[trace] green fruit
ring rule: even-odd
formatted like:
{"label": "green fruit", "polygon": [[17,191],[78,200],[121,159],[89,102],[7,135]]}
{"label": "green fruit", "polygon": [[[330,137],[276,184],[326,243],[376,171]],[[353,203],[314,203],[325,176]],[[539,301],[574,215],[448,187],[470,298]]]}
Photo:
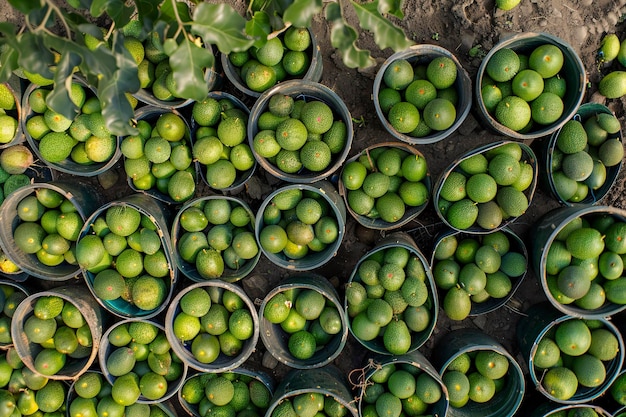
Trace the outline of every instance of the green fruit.
{"label": "green fruit", "polygon": [[621,97],[626,94],[626,71],[617,70],[609,73],[602,78],[599,83],[598,88],[599,93],[607,98],[612,99]]}

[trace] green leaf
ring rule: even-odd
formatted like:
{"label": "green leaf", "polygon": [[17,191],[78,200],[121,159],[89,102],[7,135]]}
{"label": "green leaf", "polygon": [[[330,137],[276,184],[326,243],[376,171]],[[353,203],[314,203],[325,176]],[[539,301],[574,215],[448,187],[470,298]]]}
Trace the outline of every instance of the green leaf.
{"label": "green leaf", "polygon": [[152,26],[152,22],[156,21],[159,15],[159,6],[163,0],[158,1],[150,0],[136,0],[135,4],[138,15],[139,20],[144,23],[144,27],[148,26]]}
{"label": "green leaf", "polygon": [[371,56],[369,51],[360,49],[355,45],[358,38],[358,34],[356,30],[346,22],[341,13],[339,5],[335,3],[329,3],[326,9],[326,16],[327,20],[332,21],[331,36],[331,45],[339,51],[346,66],[350,68],[365,68],[374,65],[375,61]]}
{"label": "green leaf", "polygon": [[199,101],[203,100],[207,95],[209,91],[207,83],[204,77],[204,69],[212,67],[214,62],[214,56],[210,48],[203,48],[198,46],[186,38],[185,41],[181,42],[175,52],[169,58],[170,67],[172,68],[175,87],[177,95],[184,98]]}
{"label": "green leaf", "polygon": [[392,23],[392,22],[385,18],[378,12],[376,3],[359,4],[354,1],[351,1],[356,13],[361,27],[373,33],[375,42],[381,49],[390,48],[396,51],[404,50],[413,44],[406,36],[403,31]]}
{"label": "green leaf", "polygon": [[[176,15],[177,11],[178,15],[183,22],[187,22],[191,21],[190,11],[188,5],[184,2],[179,1],[165,0],[162,4],[160,8],[160,19],[165,21],[174,22],[177,20]],[[174,3],[176,7],[176,12],[174,9]]]}
{"label": "green leaf", "polygon": [[83,8],[84,9],[89,10],[93,1],[94,0],[68,0],[68,3],[73,7],[77,9]]}
{"label": "green leaf", "polygon": [[93,0],[93,1],[90,8],[90,14],[95,17],[98,17],[102,15],[107,9],[109,5],[109,4],[120,0]]}
{"label": "green leaf", "polygon": [[10,47],[9,47],[0,54],[0,82],[5,82],[9,80],[14,70],[15,70],[19,67],[18,62],[18,51]]}
{"label": "green leaf", "polygon": [[310,27],[313,16],[319,13],[322,9],[322,0],[294,0],[290,6],[286,8],[282,16],[286,25],[291,24],[297,27]]}
{"label": "green leaf", "polygon": [[402,11],[403,4],[403,0],[377,0],[378,4],[377,8],[379,13],[383,15],[390,14],[400,19],[404,19],[404,15]]}
{"label": "green leaf", "polygon": [[[31,32],[24,32],[18,39],[18,50],[23,51],[20,55],[18,61],[19,65],[25,69],[26,71],[39,74],[46,78],[53,78],[54,75],[49,66],[54,65],[54,55],[44,44],[44,36],[38,36]],[[43,35],[47,37],[52,35]]]}
{"label": "green leaf", "polygon": [[39,9],[43,7],[43,0],[8,0],[9,4],[13,7],[20,12],[24,14],[28,14],[34,10]]}
{"label": "green leaf", "polygon": [[122,0],[116,0],[111,2],[107,8],[106,11],[108,15],[115,23],[118,28],[124,27],[130,20],[135,11],[133,7],[126,6]]}
{"label": "green leaf", "polygon": [[258,48],[264,45],[267,41],[267,36],[272,30],[269,17],[267,13],[258,11],[260,12],[255,12],[251,19],[246,23],[245,30],[247,34],[251,37],[255,39],[254,46]]}
{"label": "green leaf", "polygon": [[206,45],[215,44],[221,52],[227,54],[233,51],[241,51],[246,50],[253,44],[253,40],[247,37],[245,33],[245,26],[246,20],[240,15],[229,5],[221,3],[221,4],[200,3],[195,10],[193,18],[192,32],[202,37]]}
{"label": "green leaf", "polygon": [[78,112],[78,109],[71,99],[69,93],[72,81],[74,68],[79,64],[81,60],[79,56],[71,52],[63,53],[57,65],[57,68],[55,72],[53,89],[46,98],[46,104],[54,111],[70,119],[74,118]]}

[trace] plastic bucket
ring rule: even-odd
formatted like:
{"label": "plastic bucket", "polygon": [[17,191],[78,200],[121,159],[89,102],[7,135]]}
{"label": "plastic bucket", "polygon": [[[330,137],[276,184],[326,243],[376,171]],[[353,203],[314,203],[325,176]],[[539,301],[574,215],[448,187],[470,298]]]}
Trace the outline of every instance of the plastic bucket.
{"label": "plastic bucket", "polygon": [[542,338],[550,334],[562,323],[572,320],[585,320],[564,314],[550,307],[549,303],[543,302],[532,306],[526,311],[526,315],[521,318],[517,326],[517,337],[520,350],[527,363],[531,379],[537,390],[550,400],[562,404],[577,404],[589,402],[603,395],[617,377],[621,369],[624,358],[624,344],[623,339],[619,331],[612,322],[605,318],[596,319],[617,337],[619,345],[619,352],[615,358],[605,363],[606,373],[606,379],[601,385],[591,388],[578,385],[578,390],[569,400],[561,400],[554,397],[543,387],[541,370],[535,367],[534,360],[538,345]]}
{"label": "plastic bucket", "polygon": [[[574,410],[583,409],[591,409],[600,417],[612,417],[613,415],[600,406],[591,404],[565,405],[550,403],[544,403],[537,407],[529,417],[555,417],[563,415],[568,412],[577,412]],[[617,413],[615,417],[619,417]]]}
{"label": "plastic bucket", "polygon": [[[132,190],[146,194],[156,199],[169,204],[180,204],[183,202],[174,200],[167,192],[167,179],[171,177],[164,178],[160,184],[158,179],[146,182],[149,186],[139,185],[138,181],[130,177],[126,171],[127,183]],[[177,115],[182,118],[186,125],[186,131],[180,144],[188,144],[191,139],[191,128],[187,119],[178,109],[171,109],[161,108],[154,106],[145,106],[138,109],[135,113],[135,120],[144,120],[151,124],[154,131],[156,122],[161,115],[167,113],[172,113]],[[189,168],[194,176],[196,185],[196,189],[193,193],[197,192],[197,164],[194,160]],[[128,159],[124,156],[123,160],[125,164]],[[153,164],[149,162],[152,170]],[[152,175],[152,173],[146,175]]]}
{"label": "plastic bucket", "polygon": [[16,144],[24,142],[25,138],[24,134],[25,130],[23,126],[22,95],[22,87],[20,78],[14,75],[11,75],[8,81],[3,83],[6,87],[13,97],[15,104],[14,108],[10,109],[5,109],[4,113],[14,119],[16,123],[15,135],[8,141],[0,144],[0,150]]}
{"label": "plastic bucket", "polygon": [[70,380],[76,378],[88,370],[97,356],[106,316],[99,306],[95,303],[89,291],[83,285],[67,285],[50,290],[32,294],[25,298],[17,307],[14,313],[14,319],[11,324],[11,334],[16,351],[24,364],[35,373],[39,374],[35,368],[35,361],[38,354],[43,350],[42,346],[27,339],[23,326],[26,320],[34,314],[33,310],[38,298],[48,296],[56,296],[74,305],[82,315],[91,333],[92,343],[90,355],[82,358],[73,358],[68,356],[64,365],[58,373],[46,376],[51,379],[62,380]]}
{"label": "plastic bucket", "polygon": [[[316,37],[310,28],[307,28],[311,38],[311,44],[306,51],[311,60],[308,69],[304,75],[299,79],[316,82],[320,82],[323,71],[323,59],[320,48]],[[240,74],[240,68],[233,65],[229,58],[228,54],[221,54],[221,64],[227,79],[238,90],[251,97],[259,97],[262,93],[249,89]],[[290,79],[286,79],[283,83]]]}
{"label": "plastic bucket", "polygon": [[[521,149],[521,154],[520,163],[525,162],[533,168],[532,182],[523,190],[523,192],[528,202],[528,207],[532,203],[532,199],[536,188],[538,167],[535,154],[530,147],[522,143],[505,140],[485,145],[480,146],[475,149],[468,152],[450,164],[437,179],[433,187],[433,203],[438,217],[449,227],[456,230],[477,234],[483,234],[492,232],[500,229],[514,222],[519,217],[513,217],[503,218],[499,224],[489,228],[481,227],[476,220],[471,226],[466,229],[461,229],[452,225],[447,218],[447,210],[454,202],[447,201],[441,195],[442,188],[446,180],[454,172],[464,175],[466,179],[471,176],[464,172],[459,164],[478,154],[493,154],[497,148],[504,146],[518,145]],[[498,191],[505,187],[498,185]],[[489,201],[497,202],[496,197]],[[466,195],[463,199],[472,199]]]}
{"label": "plastic bucket", "polygon": [[[146,322],[158,328],[160,334],[165,335],[165,330],[163,325],[153,320],[131,319],[127,319],[118,322],[111,326],[106,331],[102,336],[98,353],[98,358],[99,366],[104,376],[109,384],[113,385],[117,378],[108,371],[107,365],[107,361],[112,352],[122,346],[116,346],[110,343],[109,338],[111,333],[120,326],[127,326],[134,322]],[[139,396],[137,403],[152,404],[163,402],[177,394],[185,381],[188,368],[186,363],[182,362],[182,370],[180,376],[172,381],[167,380],[167,390],[162,397],[155,399],[148,399],[143,394]],[[148,359],[135,362],[135,367],[149,366]],[[173,361],[177,361],[171,348],[166,352],[172,357]],[[131,343],[124,346],[132,349]]]}
{"label": "plastic bucket", "polygon": [[[509,277],[512,283],[511,288],[507,295],[501,298],[488,297],[485,301],[478,302],[472,301],[470,316],[475,316],[489,313],[494,311],[505,305],[515,293],[522,283],[526,275],[526,268],[524,274],[514,277]],[[439,234],[436,238],[430,265],[433,272],[439,260],[435,258],[435,253],[437,249],[445,240],[453,238],[460,242],[466,239],[473,239],[482,244],[481,237],[489,235],[477,235],[450,230],[445,230]],[[510,244],[509,252],[516,252],[523,255],[527,266],[528,262],[528,254],[525,243],[517,234],[507,227],[499,231],[507,237]],[[438,288],[439,292],[443,296],[444,289]]]}
{"label": "plastic bucket", "polygon": [[439,373],[443,376],[450,363],[461,354],[471,354],[480,351],[493,351],[509,358],[509,368],[505,377],[506,381],[501,390],[496,392],[493,398],[487,402],[480,404],[470,400],[467,404],[460,408],[449,407],[447,416],[476,416],[497,417],[514,416],[520,406],[524,396],[525,387],[524,376],[521,368],[512,355],[498,342],[490,336],[478,330],[469,328],[463,328],[451,331],[443,336],[437,343],[436,347],[433,351],[432,363],[439,369]]}
{"label": "plastic bucket", "polygon": [[[551,135],[549,140],[542,141],[540,145],[543,145],[541,152],[538,154],[542,168],[540,172],[541,181],[550,192],[562,205],[573,206],[596,204],[607,194],[617,179],[623,163],[609,167],[605,167],[606,175],[605,181],[596,189],[587,186],[587,195],[578,201],[572,201],[572,199],[567,199],[559,193],[554,181],[554,173],[562,170],[555,167],[558,163],[554,153],[557,139],[561,130],[560,128]],[[585,121],[600,113],[613,114],[608,107],[597,103],[585,103],[579,107],[572,120],[580,121],[584,126]],[[618,133],[609,135],[607,139],[617,138],[621,143],[623,140],[621,129]],[[590,145],[589,151],[596,155],[599,147]],[[578,184],[585,184],[585,181],[578,181]],[[599,161],[594,157],[594,162]]]}
{"label": "plastic bucket", "polygon": [[[349,203],[348,195],[351,191],[346,189],[344,182],[342,178],[343,170],[338,183],[339,194],[343,196],[346,207],[351,216],[360,224],[368,228],[382,230],[392,230],[403,226],[411,221],[424,211],[430,201],[430,197],[432,190],[432,182],[429,170],[425,178],[421,181],[426,187],[428,191],[428,199],[422,204],[418,206],[406,206],[406,210],[404,216],[396,222],[389,222],[384,220],[379,217],[372,217],[356,213],[352,208]],[[399,142],[387,142],[370,146],[360,153],[346,161],[344,168],[348,163],[359,160],[360,158],[365,157],[371,160],[370,152],[375,152],[381,148],[394,148],[422,158],[424,157],[422,153],[413,146]],[[401,175],[402,181],[406,181]]]}
{"label": "plastic bucket", "polygon": [[[437,296],[436,286],[427,260],[414,241],[407,233],[396,232],[386,236],[361,258],[355,267],[349,279],[348,286],[353,282],[358,282],[365,286],[359,275],[359,267],[367,260],[377,260],[382,266],[386,251],[401,248],[408,250],[411,259],[422,265],[429,294],[426,301],[420,307],[424,306],[428,313],[429,323],[422,331],[411,331],[411,343],[407,353],[413,352],[422,346],[430,337],[436,325],[439,307]],[[356,335],[353,328],[353,321],[358,314],[365,314],[363,311],[349,304],[346,296],[344,306],[349,322],[351,335],[370,351],[384,355],[392,354],[385,348],[381,327],[379,335],[370,340],[363,340]]]}
{"label": "plastic bucket", "polygon": [[[385,60],[378,71],[374,80],[372,97],[378,117],[384,128],[397,139],[412,144],[429,144],[437,142],[449,136],[459,128],[469,113],[471,106],[471,80],[468,74],[454,54],[444,48],[434,45],[423,44],[421,45],[414,45],[404,50],[395,53]],[[446,57],[451,59],[457,67],[457,76],[453,85],[459,99],[455,105],[456,115],[454,122],[448,129],[441,131],[433,131],[424,137],[416,137],[398,132],[389,122],[385,113],[381,107],[379,100],[379,93],[381,89],[385,88],[384,75],[385,70],[396,60],[406,60],[414,66],[419,65],[427,65],[434,59],[440,57]]]}
{"label": "plastic bucket", "polygon": [[548,281],[549,277],[547,266],[548,255],[551,247],[557,239],[558,234],[571,222],[580,219],[590,221],[596,218],[607,216],[618,221],[626,221],[626,211],[610,206],[581,206],[579,207],[563,207],[551,210],[538,219],[531,227],[529,234],[532,238],[530,248],[530,256],[531,264],[536,276],[539,280],[546,296],[552,305],[558,310],[565,314],[580,318],[593,319],[610,316],[624,310],[626,305],[614,303],[606,299],[602,306],[594,309],[586,309],[581,307],[574,302],[567,304],[561,303],[558,298],[560,294],[552,292]]}
{"label": "plastic bucket", "polygon": [[[257,162],[255,158],[254,165],[250,168],[243,171],[237,170],[237,174],[234,181],[230,186],[223,188],[214,188],[207,180],[207,166],[198,162],[197,164],[201,177],[205,184],[217,192],[228,193],[236,193],[242,190],[247,181],[251,178],[255,171],[257,166]],[[228,101],[236,108],[241,110],[249,117],[250,111],[246,105],[240,100],[229,93],[215,91],[209,93],[208,97],[219,101],[224,100]],[[192,127],[192,149],[197,137],[196,137],[199,126],[193,118],[191,119]],[[218,128],[219,122],[212,127]],[[248,147],[247,141],[242,144]]]}
{"label": "plastic bucket", "polygon": [[[154,225],[159,236],[162,249],[168,264],[169,273],[165,276],[160,278],[164,281],[167,293],[159,306],[150,310],[144,310],[120,297],[113,300],[105,300],[97,296],[93,287],[95,277],[98,273],[81,268],[82,274],[89,289],[97,301],[108,311],[122,318],[140,318],[147,319],[155,316],[165,310],[172,296],[174,287],[178,277],[178,272],[173,254],[173,249],[168,228],[171,217],[168,208],[158,201],[145,194],[132,194],[121,199],[110,202],[102,206],[88,218],[80,233],[79,241],[87,235],[94,233],[93,226],[97,219],[106,216],[106,211],[112,207],[126,207],[137,211]],[[111,267],[113,267],[116,257],[112,257]],[[148,272],[144,270],[140,275]]]}
{"label": "plastic bucket", "polygon": [[[182,257],[179,248],[180,243],[184,235],[189,232],[185,230],[181,224],[181,217],[187,209],[194,207],[203,207],[204,203],[211,200],[225,200],[229,202],[232,207],[243,207],[248,214],[251,222],[244,228],[254,234],[255,226],[255,215],[244,201],[236,197],[220,196],[206,196],[204,197],[199,197],[188,202],[180,208],[172,224],[171,235],[171,240],[178,268],[186,277],[195,282],[204,282],[207,280],[198,271],[195,264],[187,261]],[[246,260],[240,258],[237,268],[231,268],[226,265],[223,274],[218,278],[228,282],[235,282],[244,278],[252,272],[260,259],[261,252],[260,249],[253,258]],[[206,234],[214,225],[209,222],[208,226],[201,231]],[[231,221],[226,224],[235,228]]]}
{"label": "plastic bucket", "polygon": [[[272,297],[279,293],[288,291],[294,294],[293,303],[297,298],[298,292],[302,290],[313,290],[323,295],[326,300],[326,306],[331,306],[337,309],[341,319],[341,330],[337,333],[326,343],[317,347],[314,354],[309,359],[297,359],[288,349],[290,334],[284,331],[279,324],[273,324],[264,317],[259,317],[259,323],[261,339],[269,352],[279,361],[293,368],[302,369],[319,368],[333,361],[342,351],[348,336],[348,324],[337,291],[325,277],[314,273],[302,273],[288,278],[283,281],[266,295],[259,309],[261,316]],[[307,320],[309,329],[312,321]],[[293,304],[291,308],[296,308]]]}
{"label": "plastic bucket", "polygon": [[[247,128],[249,143],[255,157],[263,169],[273,176],[287,182],[296,183],[312,183],[328,178],[339,169],[349,154],[353,139],[353,131],[352,118],[349,110],[341,98],[331,89],[323,84],[306,80],[294,80],[282,82],[267,90],[257,99],[250,112],[250,116]],[[281,170],[273,163],[258,154],[254,148],[254,138],[259,131],[258,122],[260,115],[268,110],[270,98],[276,94],[281,94],[293,97],[294,100],[321,101],[327,104],[334,113],[334,119],[343,121],[346,127],[346,141],[343,150],[332,155],[330,165],[321,172],[313,172],[303,168],[295,173],[287,173]]]}
{"label": "plastic bucket", "polygon": [[[241,366],[233,370],[223,373],[211,374],[218,376],[227,376],[232,379],[233,382],[240,381],[249,385],[252,380],[259,382],[267,389],[271,396],[274,391],[274,381],[269,375],[262,371],[249,367]],[[189,403],[184,397],[181,390],[178,394],[178,398],[181,408],[190,415],[196,417],[201,417],[203,416],[200,411],[201,403]],[[187,377],[185,383],[195,379],[206,379],[207,374],[199,372]],[[263,415],[267,410],[263,408],[258,408],[259,415]],[[200,401],[208,401],[208,399],[205,395]]]}
{"label": "plastic bucket", "polygon": [[[4,294],[4,299],[5,309],[0,314],[0,321],[3,335],[11,337],[10,328],[14,311],[10,311],[10,308],[6,308],[8,305],[15,306],[15,307],[30,294],[28,289],[22,285],[12,281],[0,279],[0,289]],[[0,342],[0,349],[6,350],[14,346],[12,339],[10,341],[6,339]]]}
{"label": "plastic bucket", "polygon": [[[537,139],[551,134],[573,116],[581,103],[585,93],[586,85],[586,70],[581,60],[571,46],[557,37],[547,33],[538,33],[528,32],[514,35],[500,42],[491,49],[483,59],[477,74],[474,93],[479,117],[489,128],[498,133],[518,140]],[[564,60],[563,67],[559,74],[566,82],[567,87],[563,100],[564,109],[560,118],[550,125],[533,125],[528,132],[521,133],[508,128],[500,123],[488,112],[482,99],[483,78],[486,74],[487,63],[496,52],[505,48],[509,48],[520,54],[529,55],[535,48],[545,44],[556,45],[563,52]]]}
{"label": "plastic bucket", "polygon": [[[235,284],[217,280],[213,280],[201,283],[196,283],[186,287],[173,298],[167,310],[165,318],[165,332],[175,354],[190,367],[198,371],[212,373],[229,371],[239,367],[248,359],[255,349],[259,336],[259,323],[258,314],[255,306],[243,289]],[[181,312],[180,303],[181,298],[190,291],[198,287],[206,289],[212,296],[212,304],[222,304],[221,300],[223,292],[230,291],[243,300],[245,307],[250,311],[253,322],[253,334],[249,339],[242,341],[241,349],[235,356],[228,356],[222,352],[212,361],[207,363],[202,362],[195,357],[192,351],[193,339],[183,342],[177,338],[174,332],[173,325],[177,315]],[[208,333],[201,331],[197,337],[202,337]]]}
{"label": "plastic bucket", "polygon": [[358,407],[360,416],[364,416],[364,409],[368,404],[364,397],[367,387],[376,383],[371,380],[372,375],[378,370],[383,369],[387,366],[393,366],[396,370],[401,369],[407,370],[417,378],[420,374],[424,373],[437,382],[441,390],[441,396],[436,402],[429,404],[427,409],[424,414],[436,416],[446,416],[449,408],[449,404],[448,391],[439,374],[427,358],[417,350],[405,355],[391,356],[375,356],[367,366],[367,371],[360,375],[359,381]]}
{"label": "plastic bucket", "polygon": [[22,223],[17,213],[19,203],[25,198],[36,193],[38,189],[45,189],[57,192],[72,203],[83,222],[100,206],[101,197],[92,186],[78,179],[73,179],[72,181],[66,180],[53,181],[49,183],[34,183],[16,190],[4,201],[0,210],[0,245],[4,254],[24,272],[43,280],[54,281],[65,281],[80,274],[80,269],[77,263],[73,265],[65,261],[56,266],[48,266],[39,261],[36,254],[29,254],[19,249],[15,243],[13,236],[15,230]]}
{"label": "plastic bucket", "polygon": [[[346,209],[343,201],[339,194],[331,183],[327,181],[321,181],[314,184],[293,184],[285,185],[277,189],[265,198],[256,215],[255,235],[260,248],[263,253],[272,263],[284,268],[296,271],[306,271],[314,269],[323,265],[330,261],[337,253],[340,247],[345,233]],[[265,249],[261,243],[260,237],[263,229],[267,225],[263,215],[266,208],[272,204],[272,199],[279,193],[291,190],[299,190],[304,194],[308,193],[326,202],[330,211],[327,215],[335,219],[337,224],[337,235],[335,240],[319,251],[309,250],[305,256],[298,259],[291,258],[283,251],[276,253],[272,253]]]}
{"label": "plastic bucket", "polygon": [[356,417],[359,415],[347,381],[339,369],[330,365],[328,365],[320,368],[310,369],[297,369],[291,370],[277,386],[265,416],[272,417],[275,410],[285,401],[290,401],[297,395],[309,393],[318,393],[324,395],[326,401],[333,399],[346,409],[346,414]]}
{"label": "plastic bucket", "polygon": [[[119,147],[121,138],[116,136],[116,148],[111,158],[103,162],[93,162],[89,164],[82,164],[75,161],[69,157],[59,162],[50,162],[43,158],[39,149],[39,140],[32,137],[26,129],[26,124],[30,118],[37,115],[30,106],[28,99],[29,96],[35,89],[40,88],[47,89],[36,84],[32,84],[25,90],[22,103],[23,119],[22,129],[27,141],[37,158],[53,169],[72,175],[89,177],[96,176],[112,168],[117,162],[122,155]],[[73,82],[77,83],[83,86],[88,97],[96,96],[96,91],[80,78],[74,77]],[[69,127],[65,132],[70,135]]]}

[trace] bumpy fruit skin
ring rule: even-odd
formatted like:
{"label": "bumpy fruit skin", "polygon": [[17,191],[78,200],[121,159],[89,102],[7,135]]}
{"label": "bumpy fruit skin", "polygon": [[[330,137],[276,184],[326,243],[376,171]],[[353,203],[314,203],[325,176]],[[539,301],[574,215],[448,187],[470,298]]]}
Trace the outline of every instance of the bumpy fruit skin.
{"label": "bumpy fruit skin", "polygon": [[626,95],[626,71],[613,71],[602,78],[599,84],[598,89],[600,93],[607,98],[611,99],[618,98]]}

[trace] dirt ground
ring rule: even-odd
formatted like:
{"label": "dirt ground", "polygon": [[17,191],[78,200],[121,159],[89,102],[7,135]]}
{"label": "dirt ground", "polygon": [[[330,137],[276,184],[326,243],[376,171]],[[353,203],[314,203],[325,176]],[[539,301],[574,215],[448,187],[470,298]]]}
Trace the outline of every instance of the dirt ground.
{"label": "dirt ground", "polygon": [[[614,32],[621,38],[624,30],[621,14],[626,13],[626,0],[523,0],[519,6],[508,12],[496,10],[494,0],[406,0],[404,4],[405,19],[399,23],[415,43],[440,45],[455,54],[474,82],[481,60],[481,53],[471,58],[468,51],[477,45],[484,54],[502,39],[521,32],[545,32],[559,37],[569,43],[582,60],[587,71],[588,87],[583,101],[604,101],[595,94],[600,79],[610,68],[599,68],[596,62],[596,53],[603,35]],[[360,34],[359,47],[371,50],[379,65],[362,71],[347,68],[330,45],[330,26],[319,16],[313,21],[313,29],[323,56],[323,74],[320,82],[331,88],[343,99],[354,118],[364,120],[363,124],[354,126],[355,134],[350,156],[355,155],[372,144],[394,140],[378,120],[372,98],[373,82],[378,66],[394,52],[377,48],[370,33]],[[530,268],[521,286],[507,305],[494,312],[452,323],[441,310],[432,336],[420,350],[428,359],[440,338],[452,329],[469,327],[479,329],[498,340],[518,361],[526,371],[526,358],[521,357],[515,335],[516,324],[528,306],[547,299]],[[435,144],[416,146],[428,162],[431,177],[435,180],[452,161],[477,146],[505,139],[482,125],[474,108],[456,133]],[[343,289],[359,259],[390,231],[369,230],[359,225],[349,216],[341,249],[329,263],[313,271],[329,278],[343,298]],[[293,272],[278,268],[262,257],[254,272],[240,282],[248,295],[259,302],[268,291]],[[430,204],[423,213],[400,230],[408,233],[415,239],[426,258],[430,259],[434,238],[442,225]],[[510,227],[528,243],[532,237],[527,235],[529,228],[540,216],[559,205],[546,189],[538,187],[528,212]],[[254,211],[260,206],[263,198],[279,183],[268,174],[259,169],[246,189],[235,195],[247,200]],[[372,355],[350,336],[345,348],[333,363],[347,375],[354,369],[363,368]],[[266,366],[265,370],[279,380],[290,370],[287,366],[262,360],[266,349],[260,341],[250,360],[251,364]],[[122,167],[119,163],[112,172],[114,186],[103,191],[112,200],[133,192],[127,186]],[[626,176],[622,174],[601,204],[626,208],[626,196],[623,191],[626,183]],[[518,416],[526,416],[541,399],[526,373],[526,396]],[[624,98],[604,103],[624,122]],[[223,90],[235,94],[251,107],[255,102],[235,90],[226,80],[222,86]],[[245,7],[244,1],[236,1],[236,7]],[[535,149],[538,143],[526,143]],[[204,187],[199,194],[209,192]],[[94,187],[101,186],[94,180]],[[353,15],[351,23],[356,24]]]}

